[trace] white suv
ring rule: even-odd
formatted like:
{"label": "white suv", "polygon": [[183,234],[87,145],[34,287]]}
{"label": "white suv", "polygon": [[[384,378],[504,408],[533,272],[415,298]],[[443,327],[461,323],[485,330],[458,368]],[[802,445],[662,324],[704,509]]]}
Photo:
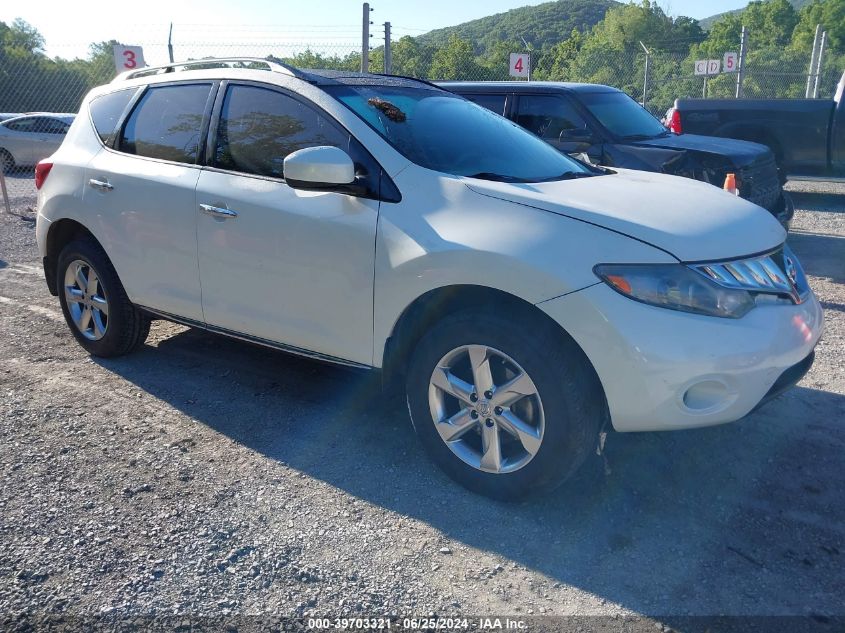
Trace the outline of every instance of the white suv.
{"label": "white suv", "polygon": [[263,60],[206,60],[133,72],[89,93],[60,150],[37,167],[38,203],[37,237],[50,291],[58,295],[71,332],[86,350],[101,357],[128,353],[144,342],[152,318],[168,319],[298,354],[376,370],[403,381],[415,430],[433,459],[460,483],[489,496],[509,498],[554,488],[583,462],[607,421],[618,431],[681,429],[734,421],[797,381],[808,370],[823,323],[822,311],[777,221],[763,209],[702,182],[657,174],[597,169],[564,156],[512,122],[426,82],[396,77],[302,70]]}

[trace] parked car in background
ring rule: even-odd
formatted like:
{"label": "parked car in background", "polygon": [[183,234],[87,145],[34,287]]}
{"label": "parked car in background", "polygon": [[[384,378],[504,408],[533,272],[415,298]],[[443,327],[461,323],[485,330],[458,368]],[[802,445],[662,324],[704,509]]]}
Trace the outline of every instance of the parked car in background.
{"label": "parked car in background", "polygon": [[[382,373],[385,383],[402,386],[420,444],[450,476],[473,490],[504,499],[548,491],[567,479],[596,447],[603,428],[631,431],[683,429],[735,421],[796,382],[809,369],[823,325],[823,313],[779,224],[758,206],[709,185],[678,177],[620,169],[613,171],[576,161],[508,120],[425,81],[350,72],[307,70],[257,59],[176,64],[128,73],[88,94],[63,146],[35,169],[38,193],[36,236],[49,290],[58,298],[71,334],[88,353],[106,357],[124,355],[143,344],[156,317],[312,358]],[[374,417],[373,452],[395,421]],[[330,460],[334,442],[313,446]]]}
{"label": "parked car in background", "polygon": [[511,119],[562,151],[579,156],[595,164],[683,176],[723,187],[727,173],[734,173],[741,196],[767,209],[787,228],[794,212],[792,201],[783,191],[772,152],[767,148],[755,143],[687,134],[679,136],[668,131],[660,121],[622,91],[603,85],[548,82],[441,82],[441,86]]}
{"label": "parked car in background", "polygon": [[50,155],[58,149],[75,117],[75,114],[53,113],[30,113],[0,121],[0,163],[5,174],[16,167],[31,166]]}
{"label": "parked car in background", "polygon": [[669,128],[683,138],[689,134],[749,140],[766,145],[771,149],[781,170],[788,176],[802,177],[845,178],[845,85],[845,72],[832,99],[677,99],[669,117]]}
{"label": "parked car in background", "polygon": [[6,112],[4,113],[0,113],[0,122],[13,118],[17,117],[22,116],[22,113],[10,113]]}

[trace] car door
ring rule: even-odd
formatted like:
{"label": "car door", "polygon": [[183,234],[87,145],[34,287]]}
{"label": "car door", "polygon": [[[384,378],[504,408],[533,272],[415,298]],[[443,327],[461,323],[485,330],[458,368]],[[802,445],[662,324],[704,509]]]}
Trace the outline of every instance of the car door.
{"label": "car door", "polygon": [[577,110],[572,102],[562,95],[537,94],[523,94],[518,97],[514,119],[520,125],[563,152],[575,155],[587,154],[591,161],[599,161],[601,157],[601,145],[585,119]]}
{"label": "car door", "polygon": [[99,136],[108,144],[91,161],[86,169],[83,199],[98,238],[102,241],[132,301],[147,308],[199,322],[203,319],[197,258],[195,190],[201,168],[198,164],[212,101],[212,82],[153,85],[140,95],[119,131],[112,135],[114,119],[134,93],[126,90],[101,97],[90,105]]}
{"label": "car door", "polygon": [[58,150],[66,135],[69,125],[59,119],[42,116],[36,118],[35,123],[33,128],[34,136],[32,147],[33,154],[32,159],[33,163],[36,163],[52,154]]}
{"label": "car door", "polygon": [[374,248],[378,208],[378,200],[330,192],[301,191],[291,188],[284,182],[283,161],[288,154],[302,148],[327,145],[339,147],[351,155],[359,172],[363,169],[359,154],[366,151],[337,123],[313,105],[283,91],[262,85],[231,83],[219,95],[208,166],[201,174],[197,188],[199,261],[205,319],[210,326],[300,350],[367,365],[372,362]]}

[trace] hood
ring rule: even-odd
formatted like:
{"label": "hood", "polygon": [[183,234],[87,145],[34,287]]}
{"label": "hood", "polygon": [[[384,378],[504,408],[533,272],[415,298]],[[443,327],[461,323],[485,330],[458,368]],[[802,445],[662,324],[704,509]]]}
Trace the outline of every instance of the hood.
{"label": "hood", "polygon": [[708,184],[684,178],[639,171],[620,170],[615,174],[571,180],[538,183],[508,183],[462,178],[466,185],[477,194],[526,205],[600,226],[624,234],[668,252],[681,261],[709,261],[731,259],[775,249],[785,241],[786,233],[769,212],[756,205]]}
{"label": "hood", "polygon": [[693,151],[723,156],[736,166],[744,166],[759,160],[771,151],[767,146],[752,142],[726,138],[706,136],[691,134],[671,134],[664,137],[633,142],[632,146]]}

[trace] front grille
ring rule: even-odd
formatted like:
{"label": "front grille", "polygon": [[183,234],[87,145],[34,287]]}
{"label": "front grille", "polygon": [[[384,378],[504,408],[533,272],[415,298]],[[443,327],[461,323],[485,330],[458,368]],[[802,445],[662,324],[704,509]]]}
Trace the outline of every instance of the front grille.
{"label": "front grille", "polygon": [[739,178],[738,188],[742,197],[769,210],[774,209],[781,195],[781,187],[776,163],[773,156],[769,155],[761,160],[740,169],[738,174]]}
{"label": "front grille", "polygon": [[747,290],[751,292],[787,296],[797,304],[802,303],[809,293],[809,284],[797,258],[785,244],[782,248],[762,256],[738,260],[698,264],[694,264],[689,267],[719,284],[729,288]]}

